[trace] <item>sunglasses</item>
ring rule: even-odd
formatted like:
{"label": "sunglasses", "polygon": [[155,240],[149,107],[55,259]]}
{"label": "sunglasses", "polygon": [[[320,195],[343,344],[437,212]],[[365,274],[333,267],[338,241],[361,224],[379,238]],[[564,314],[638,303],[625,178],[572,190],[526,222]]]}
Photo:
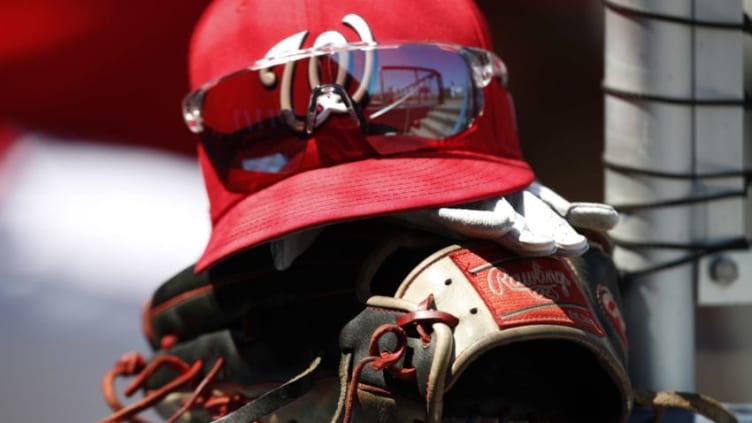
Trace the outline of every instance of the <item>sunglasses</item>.
{"label": "sunglasses", "polygon": [[206,83],[186,96],[183,103],[183,115],[189,130],[199,135],[204,150],[217,174],[230,191],[252,192],[290,175],[311,169],[372,157],[382,157],[402,153],[457,148],[457,142],[483,113],[483,89],[496,77],[506,86],[507,71],[504,64],[494,53],[480,49],[440,43],[391,44],[357,43],[312,48],[277,57],[267,57],[244,69]]}

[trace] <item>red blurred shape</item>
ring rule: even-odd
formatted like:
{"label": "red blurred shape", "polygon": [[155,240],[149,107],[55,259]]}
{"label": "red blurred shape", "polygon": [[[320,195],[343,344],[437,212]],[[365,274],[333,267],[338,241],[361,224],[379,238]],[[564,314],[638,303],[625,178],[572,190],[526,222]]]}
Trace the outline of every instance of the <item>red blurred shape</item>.
{"label": "red blurred shape", "polygon": [[194,139],[183,125],[180,110],[180,103],[188,88],[186,62],[188,43],[194,24],[209,0],[113,1],[89,0],[6,0],[0,3],[0,27],[4,28],[0,43],[0,118],[25,128],[47,132],[62,136],[155,146],[194,155]]}

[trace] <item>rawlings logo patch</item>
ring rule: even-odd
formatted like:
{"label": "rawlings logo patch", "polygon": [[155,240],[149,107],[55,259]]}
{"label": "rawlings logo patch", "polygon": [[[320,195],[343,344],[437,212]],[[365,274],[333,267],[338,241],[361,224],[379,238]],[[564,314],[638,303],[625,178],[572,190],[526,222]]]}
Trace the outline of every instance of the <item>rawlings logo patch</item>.
{"label": "rawlings logo patch", "polygon": [[605,332],[597,321],[585,295],[576,281],[576,277],[565,262],[556,257],[529,258],[496,262],[509,258],[496,253],[496,257],[482,257],[468,250],[460,250],[449,255],[461,270],[462,269],[493,315],[500,329],[535,324],[552,324],[579,328],[600,337],[605,336]]}

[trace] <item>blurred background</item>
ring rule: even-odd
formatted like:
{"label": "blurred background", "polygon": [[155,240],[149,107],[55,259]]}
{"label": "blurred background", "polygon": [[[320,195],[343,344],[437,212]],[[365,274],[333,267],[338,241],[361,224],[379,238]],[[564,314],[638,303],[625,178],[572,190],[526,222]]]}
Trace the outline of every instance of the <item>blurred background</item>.
{"label": "blurred background", "polygon": [[[5,0],[0,3],[0,185],[0,409],[7,420],[93,422],[109,414],[99,390],[100,379],[122,353],[133,350],[149,353],[140,331],[141,306],[164,280],[198,259],[209,233],[207,202],[194,156],[194,140],[181,121],[180,102],[187,90],[186,51],[191,29],[208,0],[181,0],[106,2],[99,0]],[[600,1],[590,0],[477,0],[490,23],[497,51],[509,68],[523,151],[540,180],[574,202],[603,200],[603,91],[603,11]],[[751,402],[752,366],[748,365],[752,342],[745,336],[746,306],[698,309],[698,389],[729,402]]]}

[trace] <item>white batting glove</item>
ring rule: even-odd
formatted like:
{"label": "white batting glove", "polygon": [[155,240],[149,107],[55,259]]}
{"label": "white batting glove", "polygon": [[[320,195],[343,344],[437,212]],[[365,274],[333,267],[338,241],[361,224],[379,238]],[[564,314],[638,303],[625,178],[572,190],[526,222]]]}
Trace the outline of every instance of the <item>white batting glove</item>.
{"label": "white batting glove", "polygon": [[492,240],[522,255],[531,256],[542,256],[556,254],[573,256],[583,254],[588,248],[587,239],[575,230],[573,226],[602,231],[610,230],[618,220],[618,213],[610,206],[599,203],[570,203],[550,189],[536,182],[522,191],[496,199],[450,207],[422,210],[400,214],[397,218],[416,226],[439,232],[450,237],[472,237]]}
{"label": "white batting glove", "polygon": [[[588,248],[587,239],[572,226],[604,232],[614,227],[618,220],[618,213],[610,205],[587,202],[570,202],[542,184],[534,182],[523,191],[492,199],[450,207],[426,209],[403,213],[394,216],[398,221],[435,232],[451,238],[478,238],[492,240],[521,255],[530,256],[543,256],[555,254],[574,256],[583,254]],[[288,269],[295,259],[311,245],[323,228],[318,227],[294,233],[271,243],[275,267],[280,270]]]}
{"label": "white batting glove", "polygon": [[569,223],[574,226],[597,231],[605,232],[611,229],[618,223],[619,217],[615,209],[611,206],[603,203],[583,202],[570,202],[563,198],[555,192],[547,187],[537,182],[533,182],[526,190],[539,198],[547,204]]}

